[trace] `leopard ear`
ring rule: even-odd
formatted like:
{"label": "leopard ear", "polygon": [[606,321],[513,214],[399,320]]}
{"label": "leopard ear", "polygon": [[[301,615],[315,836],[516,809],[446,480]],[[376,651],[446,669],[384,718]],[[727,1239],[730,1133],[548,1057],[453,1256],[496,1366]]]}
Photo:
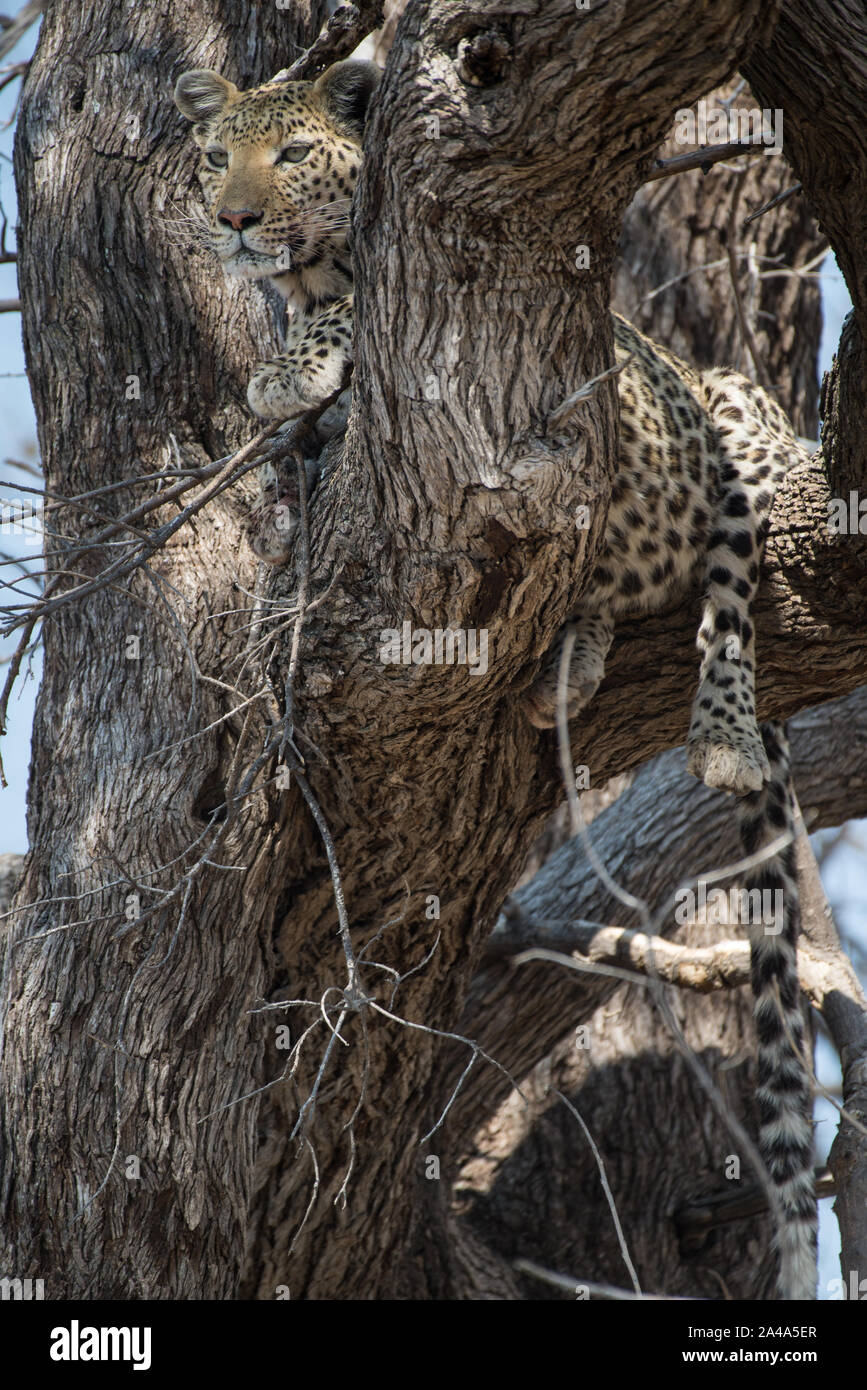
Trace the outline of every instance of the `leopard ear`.
{"label": "leopard ear", "polygon": [[316,82],[313,89],[328,113],[339,123],[347,127],[360,136],[363,130],[369,103],[380,82],[382,72],[374,63],[356,60],[346,60],[332,65]]}
{"label": "leopard ear", "polygon": [[181,113],[189,120],[197,123],[210,121],[222,114],[230,102],[239,95],[236,86],[213,70],[192,70],[180,75],[174,90],[174,101]]}

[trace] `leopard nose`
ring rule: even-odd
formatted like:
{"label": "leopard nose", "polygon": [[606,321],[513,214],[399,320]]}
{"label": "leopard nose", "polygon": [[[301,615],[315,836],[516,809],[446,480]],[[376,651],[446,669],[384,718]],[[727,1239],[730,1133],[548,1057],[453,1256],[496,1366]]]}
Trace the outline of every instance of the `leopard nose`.
{"label": "leopard nose", "polygon": [[258,224],[261,220],[261,214],[248,209],[232,210],[222,207],[217,214],[217,221],[228,225],[238,232],[242,231],[248,227]]}

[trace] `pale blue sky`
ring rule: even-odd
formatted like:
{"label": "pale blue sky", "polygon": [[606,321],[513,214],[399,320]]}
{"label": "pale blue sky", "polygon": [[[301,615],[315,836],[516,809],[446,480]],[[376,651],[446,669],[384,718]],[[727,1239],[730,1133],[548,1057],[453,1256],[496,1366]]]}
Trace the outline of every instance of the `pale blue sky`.
{"label": "pale blue sky", "polygon": [[[0,314],[0,477],[3,483],[0,496],[7,499],[14,495],[7,485],[10,480],[38,487],[37,480],[9,467],[5,460],[12,458],[35,463],[37,454],[34,416],[27,381],[21,374],[25,370],[18,313]],[[21,682],[10,707],[8,732],[1,751],[9,789],[0,790],[0,852],[22,852],[27,846],[24,809],[35,691],[42,667],[38,652],[33,661],[32,678]],[[0,93],[0,197],[10,225],[7,235],[7,249],[14,249],[17,212],[11,157],[15,127],[6,125],[12,118],[21,85],[17,79]],[[0,265],[0,299],[17,298],[18,292],[15,264]],[[31,556],[42,547],[25,544],[20,536],[0,535],[0,551]],[[26,34],[2,65],[26,60],[34,49],[37,31],[36,26]],[[17,643],[8,640],[0,646],[0,655],[7,655]],[[6,668],[0,666],[0,679],[5,680]],[[7,566],[1,572],[5,579],[10,572]]]}

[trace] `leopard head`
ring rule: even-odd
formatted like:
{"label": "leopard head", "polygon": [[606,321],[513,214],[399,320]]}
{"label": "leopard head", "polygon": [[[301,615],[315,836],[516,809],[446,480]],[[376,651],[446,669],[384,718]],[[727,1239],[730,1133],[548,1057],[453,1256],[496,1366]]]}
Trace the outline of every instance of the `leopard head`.
{"label": "leopard head", "polygon": [[287,82],[278,78],[246,92],[212,70],[190,70],[178,79],[173,97],[181,113],[193,123],[193,137],[202,151],[198,173],[207,204],[207,242],[229,273],[255,279],[269,278],[289,301],[323,300],[348,292],[352,282],[347,246],[350,204],[361,161],[361,142],[368,105],[381,74],[373,63],[348,60],[334,64],[316,82]]}

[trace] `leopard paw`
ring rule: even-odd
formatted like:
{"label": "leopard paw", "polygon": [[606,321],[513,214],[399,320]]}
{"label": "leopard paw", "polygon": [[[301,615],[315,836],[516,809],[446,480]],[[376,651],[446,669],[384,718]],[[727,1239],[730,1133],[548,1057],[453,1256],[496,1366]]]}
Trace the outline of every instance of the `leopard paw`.
{"label": "leopard paw", "polygon": [[757,747],[747,746],[736,747],[730,744],[699,738],[687,742],[687,766],[690,773],[710,787],[740,795],[761,790],[762,786],[770,777],[770,766],[760,738]]}
{"label": "leopard paw", "polygon": [[248,384],[247,399],[251,409],[258,417],[266,419],[290,419],[314,407],[318,402],[304,390],[304,383],[300,380],[298,372],[278,360],[261,363]]}
{"label": "leopard paw", "polygon": [[[522,698],[522,706],[525,716],[534,727],[541,729],[556,727],[557,715],[558,669],[539,677]],[[568,719],[573,717],[593,699],[601,679],[582,678],[576,673],[571,673],[567,683],[566,707]]]}

